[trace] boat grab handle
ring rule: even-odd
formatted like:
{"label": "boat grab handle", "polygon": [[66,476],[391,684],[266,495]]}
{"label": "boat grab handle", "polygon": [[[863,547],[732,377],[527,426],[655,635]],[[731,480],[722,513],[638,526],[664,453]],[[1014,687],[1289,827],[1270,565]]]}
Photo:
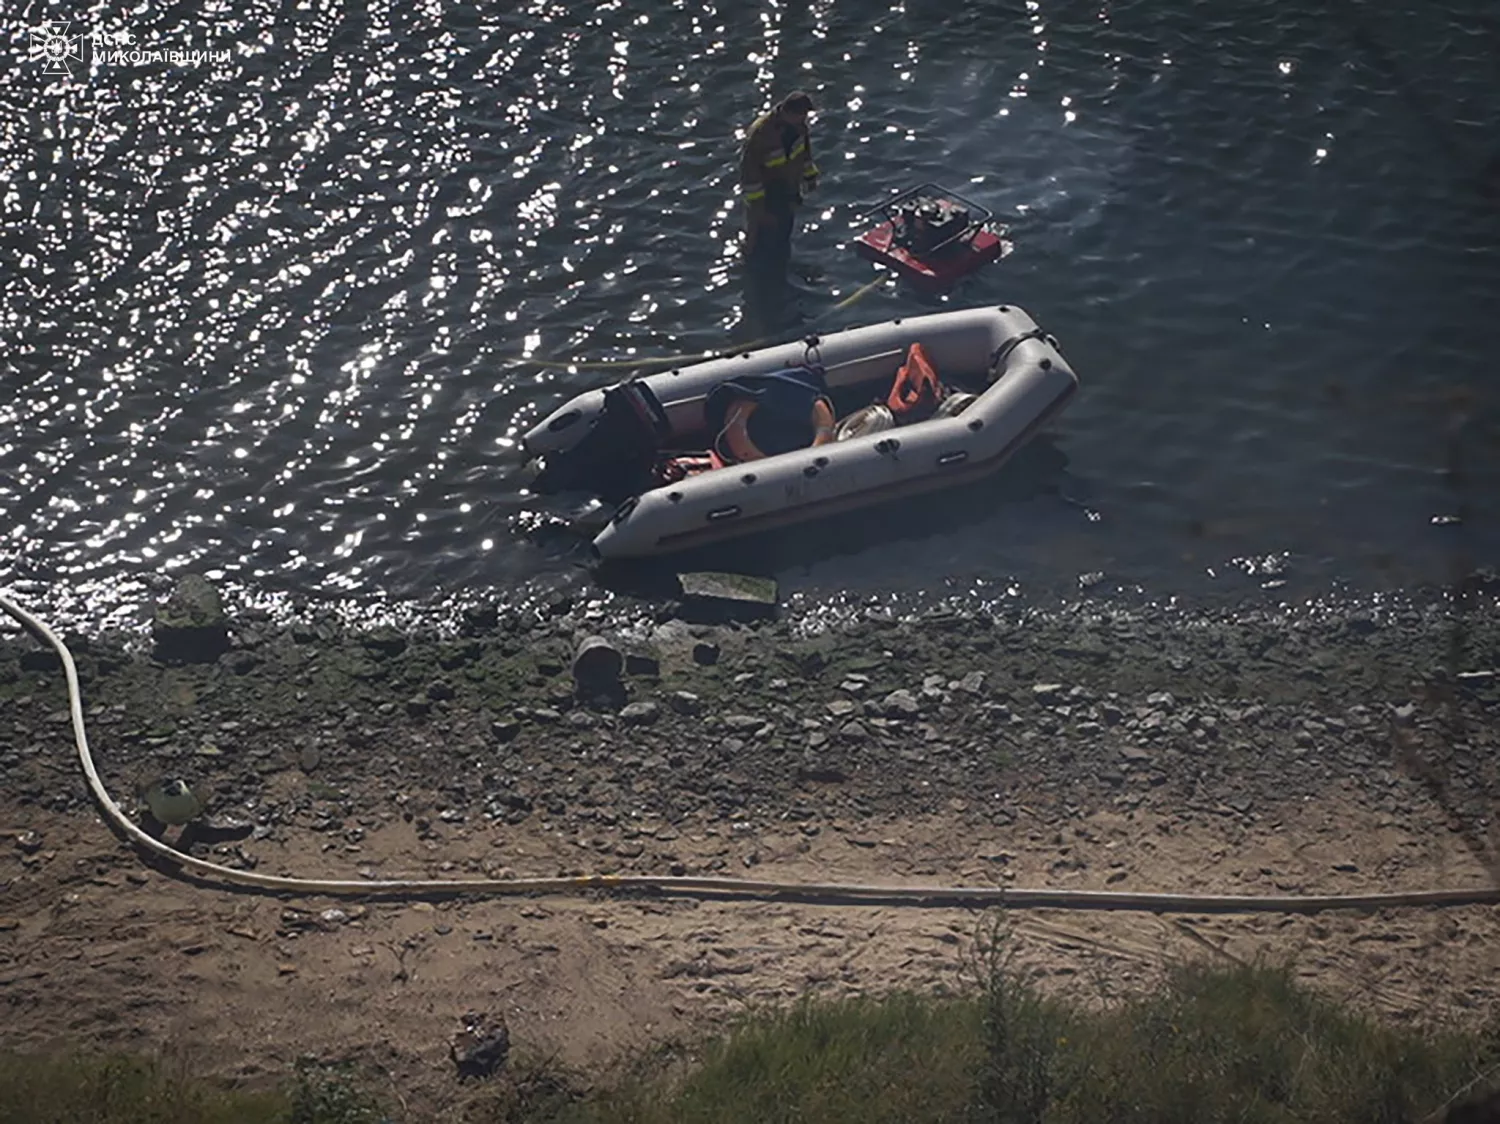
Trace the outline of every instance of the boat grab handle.
{"label": "boat grab handle", "polygon": [[1036,339],[1048,343],[1056,349],[1056,340],[1043,329],[1039,327],[1010,338],[1003,342],[992,354],[990,361],[990,370],[993,378],[997,369],[1016,347],[1027,340]]}

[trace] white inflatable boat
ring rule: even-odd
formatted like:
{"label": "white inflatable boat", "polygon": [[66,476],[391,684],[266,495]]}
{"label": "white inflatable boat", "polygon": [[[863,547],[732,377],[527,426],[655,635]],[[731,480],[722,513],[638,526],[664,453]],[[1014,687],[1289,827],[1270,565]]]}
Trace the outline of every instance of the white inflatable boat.
{"label": "white inflatable boat", "polygon": [[[699,363],[582,394],[559,407],[524,436],[525,449],[555,473],[582,459],[592,472],[561,472],[563,491],[585,480],[604,481],[587,490],[603,495],[629,477],[610,462],[609,413],[633,413],[619,404],[622,388],[635,388],[634,421],[652,425],[658,450],[710,450],[716,436],[708,419],[713,391],[730,381],[814,370],[836,412],[843,414],[838,440],[830,440],[820,422],[818,444],[729,464],[663,483],[652,477],[638,491],[630,484],[610,498],[623,501],[593,543],[599,557],[609,559],[665,554],[828,516],[834,513],[945,487],[992,473],[1066,406],[1079,382],[1052,339],[1020,308],[1000,305],[898,319]],[[878,410],[916,343],[954,399],[929,419],[862,433],[850,410]]]}

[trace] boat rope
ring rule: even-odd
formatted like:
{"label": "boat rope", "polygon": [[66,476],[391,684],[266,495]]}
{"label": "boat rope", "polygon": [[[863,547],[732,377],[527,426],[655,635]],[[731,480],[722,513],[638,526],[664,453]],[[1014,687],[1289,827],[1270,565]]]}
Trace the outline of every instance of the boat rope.
{"label": "boat rope", "polygon": [[808,900],[827,905],[955,905],[1088,910],[1130,910],[1163,913],[1304,913],[1341,909],[1430,908],[1500,904],[1500,887],[1311,896],[1249,896],[1182,893],[1010,888],[991,886],[894,885],[792,880],[752,880],[713,876],[664,876],[640,874],[593,874],[552,877],[348,880],[271,875],[235,869],[183,853],[139,827],[105,789],[88,744],[77,671],[71,652],[53,629],[1,593],[0,608],[55,650],[63,666],[77,755],[91,792],[110,824],[138,847],[212,883],[293,894],[344,897],[402,897],[560,895],[629,891],[664,896],[746,899]]}
{"label": "boat rope", "polygon": [[[525,357],[516,362],[549,369],[572,370],[607,370],[681,366],[689,364],[727,358],[783,341],[777,336],[766,336],[738,345],[730,350],[651,358],[595,361],[575,361],[553,360]],[[803,333],[835,314],[849,308],[882,286],[894,280],[894,274],[882,273],[818,316],[798,327]]]}

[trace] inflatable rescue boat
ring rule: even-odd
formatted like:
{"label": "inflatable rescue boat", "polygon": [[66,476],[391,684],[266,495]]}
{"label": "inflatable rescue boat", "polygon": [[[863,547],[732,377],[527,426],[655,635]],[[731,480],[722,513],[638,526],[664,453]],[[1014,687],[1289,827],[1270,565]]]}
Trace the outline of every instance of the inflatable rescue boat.
{"label": "inflatable rescue boat", "polygon": [[1051,338],[1025,311],[1010,305],[901,318],[702,362],[580,394],[551,413],[524,436],[524,448],[542,464],[532,488],[539,492],[586,491],[618,507],[592,543],[600,559],[629,558],[671,553],[816,519],[862,506],[947,487],[993,473],[1066,406],[1079,381]]}

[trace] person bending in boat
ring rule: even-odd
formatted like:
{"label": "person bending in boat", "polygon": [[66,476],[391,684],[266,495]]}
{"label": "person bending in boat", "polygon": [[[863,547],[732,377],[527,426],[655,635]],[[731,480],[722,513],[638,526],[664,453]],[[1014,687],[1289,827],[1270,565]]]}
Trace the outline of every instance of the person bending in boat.
{"label": "person bending in boat", "polygon": [[808,118],[815,108],[812,98],[805,92],[794,90],[749,126],[741,152],[739,179],[745,205],[746,221],[745,252],[749,268],[769,279],[784,280],[788,268],[796,207],[803,201],[805,191],[816,189],[820,175],[813,159]]}
{"label": "person bending in boat", "polygon": [[733,378],[714,388],[705,398],[704,411],[709,432],[716,434],[709,456],[709,468],[743,463],[833,441],[836,420],[822,366],[809,365],[770,373]]}

